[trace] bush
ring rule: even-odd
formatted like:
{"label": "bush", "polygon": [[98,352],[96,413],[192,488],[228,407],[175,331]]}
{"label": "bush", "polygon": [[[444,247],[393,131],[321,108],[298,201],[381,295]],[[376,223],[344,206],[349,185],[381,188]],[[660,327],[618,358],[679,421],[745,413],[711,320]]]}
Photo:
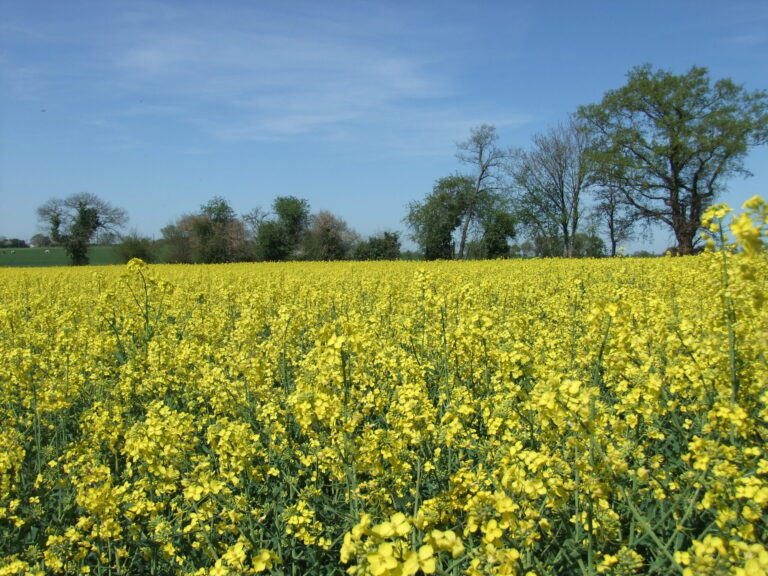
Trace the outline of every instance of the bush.
{"label": "bush", "polygon": [[134,233],[123,238],[122,242],[117,247],[117,249],[121,262],[126,263],[134,258],[138,258],[146,262],[153,262],[156,260],[155,255],[155,246],[152,239]]}

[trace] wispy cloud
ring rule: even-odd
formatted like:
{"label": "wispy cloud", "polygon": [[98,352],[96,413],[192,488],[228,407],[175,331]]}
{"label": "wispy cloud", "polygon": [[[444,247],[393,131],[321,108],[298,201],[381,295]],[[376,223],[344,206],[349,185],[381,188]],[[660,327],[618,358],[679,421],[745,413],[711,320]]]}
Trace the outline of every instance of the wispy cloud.
{"label": "wispy cloud", "polygon": [[166,102],[188,107],[191,116],[201,109],[212,111],[197,120],[219,138],[260,139],[310,133],[342,127],[357,120],[368,120],[408,102],[433,98],[446,90],[446,80],[424,61],[406,51],[380,47],[358,35],[359,23],[317,22],[294,17],[260,23],[242,23],[229,28],[212,16],[208,19],[196,20],[173,30],[168,23],[150,30],[128,30],[112,53],[115,75],[126,88],[136,93],[143,91]]}
{"label": "wispy cloud", "polygon": [[446,39],[461,38],[461,26],[447,30],[444,24],[414,16],[413,8],[388,9],[386,2],[351,3],[343,9],[329,10],[314,2],[282,4],[235,2],[226,9],[206,2],[115,1],[107,10],[94,2],[91,12],[81,22],[59,5],[54,12],[40,15],[34,38],[21,30],[14,34],[30,48],[48,52],[50,59],[36,59],[33,67],[25,68],[19,63],[10,73],[18,94],[48,94],[64,100],[71,94],[72,106],[81,106],[83,93],[90,101],[83,114],[94,128],[108,120],[103,129],[114,135],[122,125],[127,134],[123,141],[140,141],[137,131],[143,120],[197,131],[199,138],[228,141],[268,141],[300,137],[321,140],[360,140],[375,132],[382,145],[389,143],[395,153],[402,148],[398,143],[410,141],[423,153],[477,123],[495,122],[497,126],[523,124],[528,119],[507,111],[502,114],[456,103],[467,86],[459,79],[465,66],[463,40],[451,45]]}
{"label": "wispy cloud", "polygon": [[750,48],[756,48],[768,44],[768,34],[764,32],[756,32],[754,33],[738,34],[724,37],[722,40],[723,43],[735,46]]}

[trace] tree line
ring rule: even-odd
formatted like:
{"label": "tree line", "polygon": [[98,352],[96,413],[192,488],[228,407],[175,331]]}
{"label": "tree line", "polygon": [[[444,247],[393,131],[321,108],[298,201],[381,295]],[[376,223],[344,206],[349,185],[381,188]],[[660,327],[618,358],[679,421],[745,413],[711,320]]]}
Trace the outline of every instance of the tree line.
{"label": "tree line", "polygon": [[[201,206],[198,212],[183,215],[161,230],[162,238],[157,241],[133,232],[121,237],[117,248],[123,261],[137,257],[149,262],[158,261],[177,263],[218,263],[250,261],[323,260],[373,260],[396,259],[401,256],[400,233],[387,231],[372,235],[364,240],[341,218],[325,210],[310,214],[309,201],[291,196],[278,197],[272,202],[272,211],[266,212],[258,208],[240,217],[223,197],[217,196]],[[35,236],[39,245],[60,245],[64,247],[74,265],[88,264],[87,248],[97,234],[113,236],[128,222],[127,212],[106,203],[93,194],[79,193],[64,199],[53,199],[38,208],[39,219],[50,228],[50,236]]]}
{"label": "tree line", "polygon": [[749,148],[768,142],[768,96],[765,91],[749,92],[726,78],[712,83],[705,68],[694,67],[683,76],[644,65],[629,71],[627,85],[607,92],[600,103],[580,107],[568,119],[543,133],[534,135],[528,148],[506,149],[499,146],[496,128],[487,124],[471,130],[470,138],[458,144],[457,158],[467,169],[437,180],[430,195],[408,206],[407,223],[426,258],[500,257],[513,254],[507,241],[515,236],[525,241],[516,245],[537,256],[581,256],[616,255],[620,245],[653,225],[668,229],[675,237],[674,252],[685,256],[698,250],[701,215],[724,189],[725,182],[735,174],[748,175],[743,165]]}
{"label": "tree line", "polygon": [[[734,175],[748,175],[743,163],[750,148],[768,142],[768,94],[764,91],[749,91],[726,78],[713,82],[705,68],[694,67],[681,76],[645,65],[630,70],[625,86],[607,92],[599,103],[579,107],[569,118],[544,133],[534,135],[528,148],[503,148],[494,125],[482,125],[471,130],[468,139],[457,144],[456,158],[464,170],[439,178],[424,199],[409,203],[404,221],[423,259],[496,258],[518,256],[560,256],[567,257],[616,255],[620,245],[655,224],[666,228],[675,236],[674,250],[683,256],[697,251],[702,213],[724,189],[725,182]],[[312,214],[307,201],[291,196],[276,197],[268,213],[257,208],[239,217],[223,198],[217,197],[162,229],[162,240],[157,243],[134,234],[124,237],[120,247],[125,256],[152,260],[160,247],[167,262],[199,262],[371,259],[393,259],[401,256],[401,240],[398,232],[383,232],[364,240],[339,217],[325,210]],[[118,231],[126,222],[127,214],[90,194],[78,194],[63,200],[55,199],[38,208],[38,217],[50,232],[49,240],[65,247],[74,265],[87,263],[87,246],[99,231]]]}

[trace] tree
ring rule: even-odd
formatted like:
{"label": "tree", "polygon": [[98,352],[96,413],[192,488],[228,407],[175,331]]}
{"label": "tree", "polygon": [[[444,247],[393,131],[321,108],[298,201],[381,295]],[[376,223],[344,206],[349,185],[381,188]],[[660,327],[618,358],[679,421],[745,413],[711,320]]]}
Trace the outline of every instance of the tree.
{"label": "tree", "polygon": [[92,244],[102,246],[112,246],[120,242],[120,234],[113,230],[99,230],[92,239]]}
{"label": "tree", "polygon": [[140,235],[135,231],[123,237],[121,243],[117,245],[117,252],[121,261],[125,263],[134,258],[139,258],[145,262],[150,263],[155,261],[155,248],[154,243],[151,238]]}
{"label": "tree", "polygon": [[306,232],[310,222],[309,203],[305,200],[290,196],[276,198],[272,204],[273,217],[269,218],[259,210],[253,211],[248,215],[248,223],[254,231],[255,252],[258,260],[269,261],[282,261],[299,257]]}
{"label": "tree", "polygon": [[600,234],[600,213],[594,209],[587,214],[585,221],[585,225],[582,231],[577,232],[573,240],[573,253],[574,257],[585,258],[598,258],[605,257],[607,253],[605,242]]}
{"label": "tree", "polygon": [[250,239],[252,240],[256,238],[260,226],[267,218],[267,214],[258,206],[242,216],[243,221],[245,225]]}
{"label": "tree", "polygon": [[165,227],[161,230],[167,249],[167,257],[170,262],[187,263],[220,263],[242,261],[247,257],[247,246],[245,226],[224,198],[217,196],[202,205],[199,212],[182,216],[176,222]]}
{"label": "tree", "polygon": [[245,228],[243,222],[237,218],[236,214],[223,197],[216,196],[201,207],[200,213],[193,219],[192,224],[196,237],[196,261],[206,263],[220,263],[238,261],[243,259],[245,252]]}
{"label": "tree", "polygon": [[408,206],[408,213],[405,218],[405,222],[412,231],[412,238],[423,249],[425,260],[446,259],[454,258],[455,244],[453,238],[453,233],[461,223],[463,208],[461,199],[463,194],[472,188],[472,180],[465,176],[455,175],[439,179],[433,187],[433,191],[427,196],[423,202],[411,202]]}
{"label": "tree", "polygon": [[483,233],[481,243],[483,257],[492,259],[497,258],[504,258],[510,256],[510,248],[508,240],[514,237],[516,233],[516,223],[515,218],[510,212],[503,210],[493,210],[483,218]]}
{"label": "tree", "polygon": [[65,249],[73,265],[87,265],[89,261],[87,252],[90,241],[99,230],[115,231],[124,226],[128,218],[124,210],[114,207],[91,193],[79,193],[64,199],[51,199],[37,209],[38,218],[50,231],[50,236],[54,243],[62,245]]}
{"label": "tree", "polygon": [[511,154],[508,150],[498,147],[498,138],[495,127],[485,124],[470,130],[470,138],[456,145],[458,149],[456,156],[459,161],[472,167],[472,172],[466,176],[469,184],[462,189],[459,198],[461,225],[458,254],[458,258],[462,259],[466,257],[466,246],[470,227],[488,211],[488,207],[496,201],[499,191],[503,187],[502,175]]}
{"label": "tree", "polygon": [[596,203],[595,208],[596,215],[602,220],[604,228],[607,233],[610,247],[610,256],[616,256],[619,244],[625,242],[633,237],[635,228],[638,222],[637,212],[632,206],[623,200],[619,190],[613,186],[606,186],[595,190]]}
{"label": "tree", "polygon": [[534,229],[534,234],[551,236],[557,234],[557,243],[561,245],[563,257],[574,257],[574,240],[578,230],[584,194],[592,183],[593,173],[588,158],[589,141],[585,130],[575,122],[571,121],[565,125],[560,125],[545,134],[538,134],[533,137],[533,147],[528,151],[518,151],[512,168],[514,184],[518,193],[519,212],[521,219]]}
{"label": "tree", "polygon": [[166,258],[168,262],[175,263],[190,263],[194,262],[194,249],[193,245],[195,232],[193,223],[195,216],[191,215],[184,215],[175,222],[162,228],[161,232],[166,249]]}
{"label": "tree", "polygon": [[[459,244],[464,243],[463,251],[459,249],[458,257],[499,257],[508,250],[507,239],[514,235],[514,221],[505,196],[490,189],[478,192],[475,188],[476,180],[468,175],[455,174],[438,180],[433,187],[433,191],[421,202],[410,202],[405,220],[412,233],[411,237],[419,244],[426,260],[454,258],[456,245],[454,234],[458,230]],[[469,242],[467,225],[470,221],[474,222],[480,240]],[[469,248],[472,244],[471,255]]]}
{"label": "tree", "polygon": [[351,252],[353,247],[359,240],[358,234],[348,226],[344,220],[327,211],[320,211],[310,217],[310,225],[305,235],[305,241],[304,258],[309,260],[324,261],[342,260],[347,259]]}
{"label": "tree", "polygon": [[283,230],[279,222],[275,220],[265,220],[259,227],[256,238],[256,254],[257,260],[271,262],[275,262],[287,260],[290,254],[290,248]]}
{"label": "tree", "polygon": [[22,239],[16,238],[7,238],[0,236],[0,248],[25,248],[29,247],[26,241]]}
{"label": "tree", "polygon": [[401,246],[399,233],[386,231],[371,236],[365,241],[358,243],[354,250],[353,257],[357,260],[395,260],[399,259],[401,251]]}
{"label": "tree", "polygon": [[574,239],[574,256],[581,258],[598,258],[606,256],[606,248],[604,240],[599,235],[596,231],[592,230],[587,232],[581,232],[577,233]]}
{"label": "tree", "polygon": [[[412,232],[412,238],[420,245],[426,260],[454,258],[456,242],[453,235],[458,230],[458,258],[463,259],[469,256],[470,232],[474,230],[487,238],[487,243],[472,241],[472,254],[482,253],[491,243],[493,252],[501,249],[501,237],[497,235],[504,229],[511,229],[507,222],[501,227],[502,219],[493,215],[503,210],[506,202],[505,185],[503,178],[511,152],[498,146],[498,137],[494,127],[485,124],[471,130],[469,139],[457,144],[457,160],[472,167],[471,173],[457,174],[439,179],[423,202],[411,202],[408,206],[408,214],[404,220]],[[505,246],[507,234],[502,240]],[[497,238],[491,240],[493,233]]]}
{"label": "tree", "polygon": [[289,250],[289,254],[294,252],[299,248],[310,221],[310,210],[308,201],[291,196],[277,197],[273,203],[273,211],[276,216],[286,240],[287,246]]}
{"label": "tree", "polygon": [[37,247],[47,247],[52,245],[52,242],[49,236],[42,234],[38,233],[38,234],[33,235],[30,241],[30,244]]}
{"label": "tree", "polygon": [[685,75],[675,75],[666,71],[654,71],[648,64],[631,70],[625,87],[607,92],[601,103],[580,107],[578,114],[589,126],[595,138],[594,157],[601,180],[608,185],[615,185],[622,195],[642,216],[669,226],[675,235],[678,254],[692,254],[703,212],[714,200],[728,178],[736,174],[747,174],[743,162],[750,146],[760,145],[768,141],[768,94],[764,91],[748,92],[727,78],[711,83],[706,68],[693,67]]}

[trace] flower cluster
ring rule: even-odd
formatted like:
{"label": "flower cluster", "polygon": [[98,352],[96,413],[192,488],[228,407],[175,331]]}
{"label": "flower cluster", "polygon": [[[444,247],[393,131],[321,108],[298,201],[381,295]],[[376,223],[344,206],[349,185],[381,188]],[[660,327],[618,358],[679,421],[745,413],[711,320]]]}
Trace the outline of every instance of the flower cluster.
{"label": "flower cluster", "polygon": [[768,572],[768,313],[767,204],[756,197],[726,226],[729,210],[720,204],[707,211],[704,224],[717,249],[686,258],[468,262],[298,263],[152,267],[134,259],[126,267],[0,270],[0,574],[352,574],[357,575],[480,574],[759,574]]}

